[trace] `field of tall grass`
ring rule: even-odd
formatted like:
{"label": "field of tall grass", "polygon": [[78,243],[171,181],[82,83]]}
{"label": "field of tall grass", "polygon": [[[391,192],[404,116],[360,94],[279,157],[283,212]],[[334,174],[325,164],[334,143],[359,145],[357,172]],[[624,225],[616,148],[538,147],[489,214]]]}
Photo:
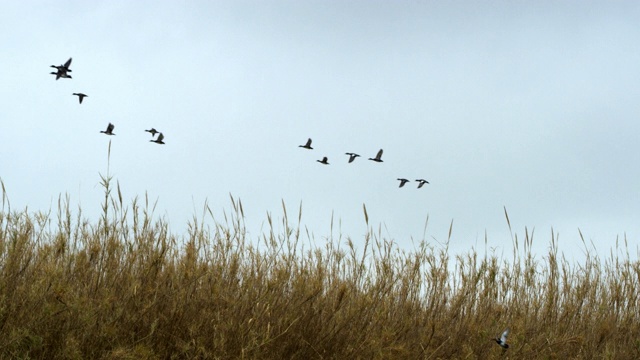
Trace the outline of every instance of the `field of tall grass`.
{"label": "field of tall grass", "polygon": [[[587,251],[584,263],[569,262],[558,252],[556,239],[552,233],[547,254],[532,254],[533,233],[513,234],[513,257],[506,259],[476,253],[448,254],[446,244],[434,246],[425,241],[406,251],[377,233],[362,210],[370,230],[363,240],[352,241],[349,237],[316,239],[299,228],[301,208],[293,218],[284,206],[281,218],[266,218],[270,228],[258,239],[248,239],[244,224],[242,202],[231,197],[230,209],[222,221],[215,220],[209,207],[191,220],[187,234],[172,234],[165,219],[155,220],[147,198],[126,205],[110,178],[102,178],[105,194],[101,218],[94,222],[83,219],[81,210],[71,211],[68,200],[62,198],[55,213],[12,211],[3,185],[0,222],[0,358],[7,359],[377,359],[640,359],[640,264],[628,255],[626,241],[605,258]],[[510,326],[509,349],[503,350],[492,339]]]}

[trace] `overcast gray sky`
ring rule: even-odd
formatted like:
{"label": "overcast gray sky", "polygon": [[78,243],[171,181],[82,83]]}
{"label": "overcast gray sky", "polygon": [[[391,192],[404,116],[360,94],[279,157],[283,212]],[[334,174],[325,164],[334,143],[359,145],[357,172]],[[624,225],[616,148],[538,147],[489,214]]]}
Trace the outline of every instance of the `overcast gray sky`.
{"label": "overcast gray sky", "polygon": [[[207,200],[217,214],[230,209],[229,194],[242,200],[250,233],[257,236],[268,211],[281,218],[281,199],[292,214],[302,201],[303,224],[319,238],[329,235],[330,214],[342,222],[342,234],[360,243],[366,229],[361,204],[366,203],[372,226],[383,224],[383,234],[410,250],[411,238],[422,239],[425,220],[429,216],[426,239],[445,241],[450,221],[454,221],[451,249],[482,248],[485,231],[489,245],[510,253],[511,242],[502,207],[507,207],[514,230],[522,235],[525,226],[536,229],[536,242],[542,251],[547,247],[551,226],[560,234],[560,247],[569,253],[579,246],[578,228],[603,251],[614,245],[616,237],[626,234],[634,252],[640,235],[638,148],[640,101],[640,2],[604,1],[180,1],[15,1],[4,3],[0,15],[0,61],[4,65],[0,90],[0,178],[4,181],[13,209],[47,210],[56,206],[58,195],[67,194],[92,220],[98,217],[102,196],[99,174],[106,174],[108,142],[112,141],[111,170],[127,201],[146,193],[159,204],[155,214],[168,218],[174,231],[182,234],[188,221]],[[62,63],[73,56],[71,79],[55,80],[48,65]],[[415,181],[399,189],[397,177],[428,179],[432,183],[417,190]],[[150,144],[150,126],[164,132],[166,145]],[[383,164],[366,160],[383,147]],[[363,156],[349,165],[344,152],[356,152]],[[116,137],[98,133],[114,122]],[[314,151],[297,147],[313,137]],[[89,94],[80,106],[73,92]],[[329,167],[315,162],[327,155]]]}

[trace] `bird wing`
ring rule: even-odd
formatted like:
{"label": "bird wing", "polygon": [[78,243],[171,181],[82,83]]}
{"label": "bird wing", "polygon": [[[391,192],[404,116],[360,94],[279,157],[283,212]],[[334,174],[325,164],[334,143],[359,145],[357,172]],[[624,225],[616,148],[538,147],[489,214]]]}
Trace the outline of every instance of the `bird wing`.
{"label": "bird wing", "polygon": [[510,329],[508,328],[506,328],[503,332],[500,338],[500,339],[502,342],[506,342]]}
{"label": "bird wing", "polygon": [[162,141],[164,139],[164,135],[161,133],[159,133],[157,140],[158,141]]}
{"label": "bird wing", "polygon": [[306,145],[306,146],[310,146],[312,142],[312,139],[310,138],[308,138]]}
{"label": "bird wing", "polygon": [[64,68],[67,68],[67,70],[70,65],[72,61],[72,58],[69,58],[64,64]]}
{"label": "bird wing", "polygon": [[112,132],[115,126],[111,123],[110,122],[107,128],[107,132]]}
{"label": "bird wing", "polygon": [[380,149],[376,156],[377,159],[380,159],[383,153],[383,149]]}

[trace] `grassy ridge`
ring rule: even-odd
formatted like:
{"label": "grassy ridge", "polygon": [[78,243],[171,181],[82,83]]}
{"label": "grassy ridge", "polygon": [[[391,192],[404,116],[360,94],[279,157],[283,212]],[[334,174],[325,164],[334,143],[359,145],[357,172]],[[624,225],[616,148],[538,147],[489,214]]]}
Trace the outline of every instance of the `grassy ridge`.
{"label": "grassy ridge", "polygon": [[[627,359],[640,358],[639,280],[640,265],[627,258],[601,258],[589,253],[583,263],[573,265],[559,256],[552,234],[549,253],[537,258],[529,251],[533,235],[525,231],[524,238],[514,237],[514,257],[507,262],[490,255],[479,256],[474,250],[451,258],[446,249],[423,243],[411,251],[404,251],[371,230],[358,248],[349,240],[324,240],[305,250],[300,229],[291,227],[286,208],[281,223],[268,218],[271,229],[257,241],[246,238],[241,202],[232,199],[233,211],[220,223],[208,224],[194,217],[185,236],[171,234],[164,220],[153,220],[153,209],[148,203],[124,205],[119,191],[112,197],[109,179],[102,178],[106,192],[102,218],[96,224],[83,221],[80,210],[74,217],[66,201],[60,201],[57,215],[10,211],[4,189],[0,228],[0,358],[44,359],[57,358],[81,359],[240,358],[282,359],[295,358],[489,359],[496,358],[543,359],[570,358]],[[511,326],[510,349],[505,352],[491,340],[507,326]]]}

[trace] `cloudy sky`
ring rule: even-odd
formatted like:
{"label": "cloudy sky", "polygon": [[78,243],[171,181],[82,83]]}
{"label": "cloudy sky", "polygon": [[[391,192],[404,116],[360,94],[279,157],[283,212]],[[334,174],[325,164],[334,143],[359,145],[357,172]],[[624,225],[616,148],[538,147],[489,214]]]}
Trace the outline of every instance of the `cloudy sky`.
{"label": "cloudy sky", "polygon": [[[58,196],[68,194],[73,207],[81,206],[86,217],[97,219],[104,194],[98,183],[107,170],[107,147],[111,140],[110,174],[120,183],[125,201],[146,195],[157,204],[156,215],[168,219],[174,232],[184,233],[187,221],[208,201],[217,216],[230,209],[229,193],[242,201],[251,236],[259,236],[268,212],[280,219],[282,200],[293,214],[302,202],[302,224],[319,239],[330,235],[330,221],[334,217],[334,235],[351,236],[358,245],[367,229],[361,205],[366,204],[371,225],[408,250],[420,239],[444,241],[453,219],[452,250],[484,249],[485,232],[489,246],[510,255],[511,239],[502,208],[507,208],[514,230],[522,236],[525,227],[534,228],[540,252],[547,248],[552,226],[560,236],[560,247],[570,253],[581,246],[577,228],[601,251],[607,251],[625,234],[634,253],[640,236],[640,194],[638,149],[640,102],[640,6],[639,2],[545,1],[103,1],[4,2],[0,18],[3,72],[0,89],[0,173],[13,209],[47,210],[56,207]],[[54,80],[49,65],[64,63],[73,56],[71,79]],[[398,177],[427,179],[432,183],[417,190],[415,181],[399,189]],[[164,132],[166,145],[150,144],[150,126]],[[366,160],[383,147],[383,163]],[[114,122],[116,137],[98,133]],[[72,92],[89,94],[81,106]],[[345,152],[363,155],[350,165]],[[312,137],[314,150],[297,147]],[[315,162],[327,155],[330,166]]]}

